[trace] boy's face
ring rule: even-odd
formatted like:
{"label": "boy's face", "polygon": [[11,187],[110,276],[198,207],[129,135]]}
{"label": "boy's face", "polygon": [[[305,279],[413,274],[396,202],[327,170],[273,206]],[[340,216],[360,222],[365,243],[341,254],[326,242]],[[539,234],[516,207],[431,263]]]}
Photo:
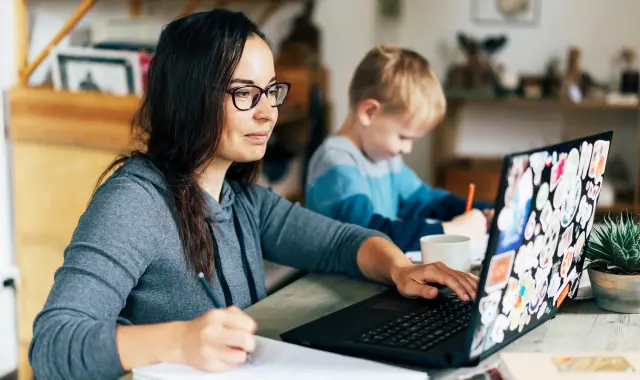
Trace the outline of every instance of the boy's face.
{"label": "boy's face", "polygon": [[409,113],[394,113],[386,112],[380,107],[369,110],[363,116],[360,111],[358,116],[360,122],[364,127],[361,138],[363,149],[367,156],[375,162],[389,159],[401,154],[409,154],[412,150],[413,142],[421,138],[427,133],[432,130],[437,123],[426,123],[422,120],[418,120]]}

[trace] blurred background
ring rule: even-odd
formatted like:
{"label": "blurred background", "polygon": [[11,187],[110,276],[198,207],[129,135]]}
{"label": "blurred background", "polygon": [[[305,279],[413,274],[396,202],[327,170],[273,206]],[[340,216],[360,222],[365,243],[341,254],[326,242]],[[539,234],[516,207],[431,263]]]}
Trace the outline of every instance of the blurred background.
{"label": "blurred background", "polygon": [[615,130],[604,183],[596,213],[598,217],[625,209],[639,213],[638,158],[640,118],[638,61],[635,54],[640,48],[640,0],[562,0],[217,0],[0,0],[0,119],[5,130],[0,141],[0,274],[3,286],[0,292],[0,379],[14,377],[19,366],[21,379],[31,378],[26,357],[33,319],[42,307],[65,248],[100,173],[116,154],[132,147],[128,124],[145,86],[144,76],[162,25],[181,14],[220,6],[245,11],[259,23],[273,42],[278,77],[294,84],[268,149],[261,182],[292,200],[304,203],[303,184],[307,159],[323,138],[339,127],[348,112],[347,89],[353,71],[367,50],[380,43],[395,43],[418,51],[430,61],[445,88],[449,105],[447,118],[404,159],[426,181],[464,196],[469,182],[475,182],[477,199],[495,201],[502,155],[601,131]]}

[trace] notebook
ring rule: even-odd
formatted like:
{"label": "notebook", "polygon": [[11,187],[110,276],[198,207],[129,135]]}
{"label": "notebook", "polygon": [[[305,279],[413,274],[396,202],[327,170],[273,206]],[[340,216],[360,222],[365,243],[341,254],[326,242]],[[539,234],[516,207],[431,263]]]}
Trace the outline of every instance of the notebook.
{"label": "notebook", "polygon": [[183,380],[248,379],[301,379],[310,380],[314,379],[351,380],[355,377],[370,380],[386,379],[401,380],[428,380],[427,373],[392,366],[372,361],[345,356],[295,345],[263,337],[256,336],[256,349],[253,355],[253,361],[229,371],[218,373],[203,372],[186,365],[163,363],[133,369],[133,380],[170,380],[179,379]]}
{"label": "notebook", "polygon": [[[511,380],[535,380],[539,379],[552,380],[595,380],[640,379],[640,353],[622,352],[573,353],[569,354],[557,353],[521,353],[502,353],[500,367],[505,378]],[[535,371],[530,370],[535,367]]]}

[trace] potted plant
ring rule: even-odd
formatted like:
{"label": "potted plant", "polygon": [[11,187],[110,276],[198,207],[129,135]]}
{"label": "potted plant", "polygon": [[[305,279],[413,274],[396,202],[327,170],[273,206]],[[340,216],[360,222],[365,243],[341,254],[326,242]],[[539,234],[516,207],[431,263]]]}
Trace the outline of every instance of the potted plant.
{"label": "potted plant", "polygon": [[610,217],[606,217],[601,228],[594,228],[586,248],[586,257],[590,262],[587,267],[594,297],[600,307],[607,310],[623,313],[640,313],[640,224],[636,224],[631,216],[625,217],[621,215],[617,222],[613,221]]}

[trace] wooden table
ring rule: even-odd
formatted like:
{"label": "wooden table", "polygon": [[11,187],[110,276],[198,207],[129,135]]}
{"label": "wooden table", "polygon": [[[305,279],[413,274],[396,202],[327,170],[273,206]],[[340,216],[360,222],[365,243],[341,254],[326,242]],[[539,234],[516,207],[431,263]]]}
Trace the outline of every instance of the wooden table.
{"label": "wooden table", "polygon": [[[640,351],[640,315],[615,314],[600,309],[592,300],[566,302],[557,316],[505,348],[506,351],[536,352],[557,352]],[[376,294],[386,289],[381,285],[340,276],[330,275],[310,274],[296,281],[245,310],[259,323],[258,335],[274,339],[280,339],[279,335],[283,332]],[[473,371],[469,368],[457,370],[426,370],[432,379],[456,379],[458,375]],[[496,363],[499,354],[495,354],[484,361],[481,365]]]}

